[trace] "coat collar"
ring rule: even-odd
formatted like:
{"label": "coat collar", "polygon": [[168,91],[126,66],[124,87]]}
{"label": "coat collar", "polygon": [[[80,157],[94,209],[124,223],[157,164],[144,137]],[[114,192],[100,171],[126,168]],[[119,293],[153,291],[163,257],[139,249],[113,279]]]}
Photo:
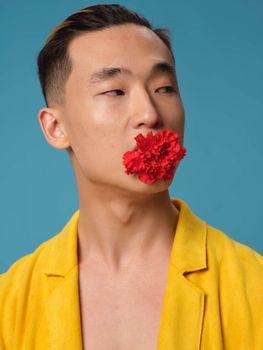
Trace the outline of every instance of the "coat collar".
{"label": "coat collar", "polygon": [[[206,260],[206,223],[193,213],[188,205],[182,199],[174,198],[170,198],[171,202],[175,205],[180,212],[177,224],[175,237],[171,253],[171,262],[181,273],[197,271],[207,267]],[[44,271],[46,275],[50,275],[65,276],[74,267],[78,265],[78,249],[77,226],[80,212],[79,208],[71,217],[60,233],[53,237],[50,241],[48,256],[46,260]]]}
{"label": "coat collar", "polygon": [[44,264],[44,273],[48,276],[58,276],[65,277],[70,270],[78,265],[78,237],[77,233],[78,229],[79,208],[71,217],[67,223],[62,230],[49,241],[49,248],[47,253],[47,257]]}
{"label": "coat collar", "polygon": [[207,226],[205,221],[202,220],[192,212],[191,208],[183,200],[176,198],[171,198],[172,203],[180,210],[175,237],[171,253],[171,261],[181,273],[191,272],[201,270],[207,268],[206,253]]}

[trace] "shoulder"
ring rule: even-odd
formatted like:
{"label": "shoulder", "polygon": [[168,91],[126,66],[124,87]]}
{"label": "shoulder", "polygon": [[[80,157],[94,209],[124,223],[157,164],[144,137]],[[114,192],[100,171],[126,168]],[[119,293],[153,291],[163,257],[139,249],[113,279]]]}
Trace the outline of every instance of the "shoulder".
{"label": "shoulder", "polygon": [[[54,241],[57,240],[58,234],[39,245],[33,252],[22,257],[13,263],[6,272],[0,275],[0,348],[6,348],[10,349],[17,348],[14,344],[22,341],[23,335],[23,327],[27,328],[28,323],[32,316],[35,321],[36,315],[34,310],[38,310],[40,314],[36,316],[40,319],[43,315],[42,308],[45,297],[45,275],[43,272],[50,255],[50,250],[54,245]],[[32,315],[32,310],[34,315]]]}
{"label": "shoulder", "polygon": [[49,250],[57,236],[56,235],[39,245],[33,252],[26,255],[22,257],[16,261],[10,266],[6,272],[0,274],[0,305],[2,306],[4,302],[13,298],[18,294],[21,296],[23,290],[27,289],[27,285],[29,286],[31,282],[34,277],[41,269],[43,262],[45,262],[47,258],[47,254]]}
{"label": "shoulder", "polygon": [[235,266],[240,269],[247,270],[253,270],[259,273],[263,273],[263,256],[258,253],[257,251],[246,245],[233,239],[227,234],[221,230],[211,226],[212,225],[207,224],[207,251],[210,258],[216,260],[218,264],[230,263],[231,261],[233,267]]}
{"label": "shoulder", "polygon": [[40,310],[39,304],[43,298],[42,294],[46,291],[43,288],[44,284],[43,283],[45,276],[43,272],[43,267],[48,259],[50,249],[53,245],[54,241],[58,235],[56,235],[39,245],[33,252],[22,257],[13,263],[6,272],[0,275],[0,307],[1,311],[0,316],[0,349],[1,345],[2,337],[4,337],[6,342],[11,343],[12,337],[10,331],[14,329],[14,326],[19,327],[23,324],[25,324],[28,313],[28,310],[32,309],[32,302]]}
{"label": "shoulder", "polygon": [[207,230],[207,262],[209,278],[211,284],[215,285],[222,301],[228,311],[232,310],[236,308],[242,310],[247,308],[260,325],[263,322],[262,313],[263,301],[263,256],[250,247],[231,238],[226,233],[208,225]]}
{"label": "shoulder", "polygon": [[77,210],[63,228],[56,234],[41,244],[31,253],[24,256],[11,265],[7,271],[0,275],[0,305],[6,304],[10,301],[15,301],[15,297],[19,296],[19,304],[25,304],[22,297],[23,295],[28,301],[31,293],[35,294],[44,292],[46,276],[52,274],[64,276],[69,271],[77,264],[77,224],[79,211]]}

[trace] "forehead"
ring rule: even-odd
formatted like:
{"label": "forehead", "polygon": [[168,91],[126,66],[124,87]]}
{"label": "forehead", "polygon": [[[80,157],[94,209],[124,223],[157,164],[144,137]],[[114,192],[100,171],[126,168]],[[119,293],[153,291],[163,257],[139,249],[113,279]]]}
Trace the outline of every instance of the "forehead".
{"label": "forehead", "polygon": [[171,54],[168,48],[158,36],[152,31],[146,27],[133,24],[116,25],[105,29],[92,32],[84,33],[72,40],[68,49],[69,55],[73,64],[73,70],[87,71],[91,72],[104,65],[110,65],[127,63],[135,67],[137,63],[142,67],[144,65],[148,66],[158,61],[165,61],[173,63]]}

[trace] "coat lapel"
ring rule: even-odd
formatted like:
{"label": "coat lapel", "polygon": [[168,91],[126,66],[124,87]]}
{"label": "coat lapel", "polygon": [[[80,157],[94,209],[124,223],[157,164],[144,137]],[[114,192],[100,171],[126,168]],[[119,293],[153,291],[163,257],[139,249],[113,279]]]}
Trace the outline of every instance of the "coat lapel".
{"label": "coat lapel", "polygon": [[201,343],[201,337],[203,322],[205,302],[205,293],[187,279],[187,274],[196,272],[207,268],[206,259],[206,223],[193,214],[187,204],[181,200],[173,198],[172,201],[180,211],[176,232],[171,254],[161,319],[158,340],[158,350],[172,350],[176,349],[189,350],[195,350],[200,349]]}
{"label": "coat lapel", "polygon": [[50,339],[51,349],[54,350],[82,350],[82,344],[81,327],[79,311],[78,292],[77,288],[78,282],[78,276],[77,267],[75,267],[64,277],[60,277],[56,276],[48,278],[49,289],[46,301],[46,313]]}
{"label": "coat lapel", "polygon": [[79,301],[78,271],[77,238],[77,222],[79,213],[79,209],[73,215],[71,219],[61,232],[54,237],[54,242],[50,247],[46,261],[45,273],[46,277],[46,291],[45,295],[46,311],[46,317],[48,325],[51,348],[51,350],[82,350],[82,344],[81,323]]}

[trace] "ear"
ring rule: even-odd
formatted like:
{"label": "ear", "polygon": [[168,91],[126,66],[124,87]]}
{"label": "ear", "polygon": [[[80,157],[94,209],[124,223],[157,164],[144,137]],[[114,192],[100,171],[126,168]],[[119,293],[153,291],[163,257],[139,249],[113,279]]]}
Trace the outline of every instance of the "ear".
{"label": "ear", "polygon": [[70,145],[66,131],[64,126],[62,122],[59,110],[54,108],[47,107],[39,110],[38,116],[38,120],[43,133],[48,143],[52,146],[58,149],[64,149],[69,147]]}

